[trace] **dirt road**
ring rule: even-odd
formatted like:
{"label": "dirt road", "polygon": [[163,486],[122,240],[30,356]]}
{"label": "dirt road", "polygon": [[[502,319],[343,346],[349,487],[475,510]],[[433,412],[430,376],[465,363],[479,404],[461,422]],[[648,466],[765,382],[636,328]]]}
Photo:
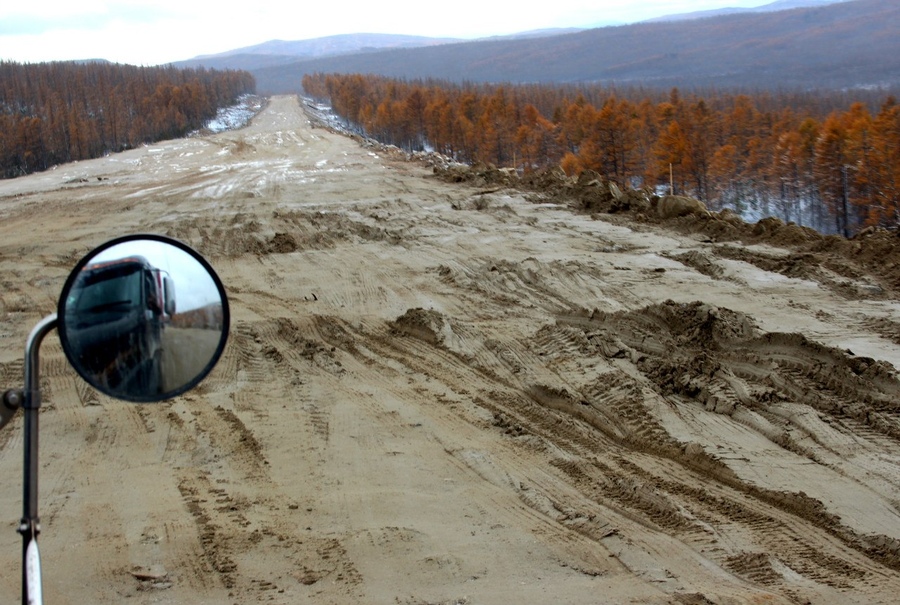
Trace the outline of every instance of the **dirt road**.
{"label": "dirt road", "polygon": [[[41,510],[46,603],[504,604],[513,603],[895,603],[900,592],[900,332],[900,304],[864,276],[825,283],[764,271],[746,258],[783,258],[783,249],[718,244],[644,224],[580,215],[564,205],[535,203],[514,190],[487,191],[439,182],[427,170],[309,125],[295,98],[278,97],[244,130],[160,144],[0,184],[0,373],[4,388],[20,385],[25,337],[40,317],[53,312],[66,274],[82,255],[107,238],[131,232],[163,233],[189,242],[210,260],[229,290],[233,332],[221,364],[197,390],[164,404],[131,406],[90,390],[69,368],[54,334],[42,347]],[[19,595],[22,440],[21,416],[0,433],[1,592],[9,602]]]}

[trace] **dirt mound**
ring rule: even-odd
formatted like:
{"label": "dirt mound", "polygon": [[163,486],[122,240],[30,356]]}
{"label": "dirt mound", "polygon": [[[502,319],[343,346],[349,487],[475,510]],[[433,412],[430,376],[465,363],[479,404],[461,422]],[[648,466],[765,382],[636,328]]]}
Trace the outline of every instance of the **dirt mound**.
{"label": "dirt mound", "polygon": [[269,242],[266,251],[273,253],[288,253],[295,252],[298,248],[297,242],[293,235],[288,233],[278,232],[272,238]]}
{"label": "dirt mound", "polygon": [[500,169],[493,165],[481,164],[469,165],[451,162],[444,165],[435,165],[433,169],[435,175],[445,182],[456,183],[467,183],[477,187],[494,186],[515,186],[520,182],[514,169]]}
{"label": "dirt mound", "polygon": [[661,219],[665,220],[687,216],[700,215],[707,215],[708,213],[704,204],[698,200],[687,196],[667,195],[656,199],[654,204],[657,216]]}
{"label": "dirt mound", "polygon": [[832,235],[823,235],[812,229],[769,216],[755,223],[747,223],[729,209],[711,213],[701,201],[687,196],[658,196],[646,189],[633,189],[618,184],[593,171],[584,171],[576,177],[569,177],[558,167],[519,175],[514,171],[484,165],[470,166],[459,164],[433,164],[433,173],[444,181],[469,183],[478,186],[492,185],[517,188],[530,193],[535,201],[565,203],[581,211],[596,214],[629,213],[640,221],[664,225],[684,232],[704,235],[712,242],[764,243],[795,250],[802,255],[794,260],[807,267],[796,272],[817,275],[817,267],[825,267],[844,277],[853,277],[865,273],[874,277],[878,283],[862,292],[847,292],[849,296],[873,296],[874,290],[882,289],[892,297],[900,297],[900,231],[872,227],[864,229],[850,239]]}
{"label": "dirt mound", "polygon": [[850,239],[834,235],[824,235],[812,229],[770,217],[753,224],[743,222],[729,211],[710,214],[700,213],[667,221],[667,225],[682,231],[706,235],[713,242],[735,241],[750,244],[762,243],[781,247],[795,252],[792,262],[794,275],[821,276],[822,267],[846,278],[857,279],[865,275],[871,278],[871,285],[860,292],[847,292],[850,297],[878,297],[880,291],[893,298],[900,296],[900,231],[873,227],[864,229]]}
{"label": "dirt mound", "polygon": [[[614,183],[605,180],[598,174],[592,171],[582,172],[569,189],[570,193],[577,201],[578,208],[583,211],[594,213],[600,212],[607,213],[612,213],[628,211],[633,209],[640,212],[649,208],[649,200],[645,199],[639,192],[630,192],[627,197]],[[554,195],[567,194],[566,190],[554,191]]]}
{"label": "dirt mound", "polygon": [[[595,311],[583,317],[561,316],[559,325],[583,334],[584,350],[617,362],[618,368],[634,367],[629,376],[641,376],[630,389],[634,391],[645,385],[674,408],[693,401],[706,411],[730,417],[779,447],[803,458],[817,459],[810,441],[817,430],[796,413],[798,404],[814,409],[823,427],[849,425],[865,426],[864,431],[886,441],[900,439],[900,381],[894,366],[812,341],[801,334],[761,332],[752,318],[739,312],[699,302],[685,304],[669,301],[634,311],[612,313]],[[743,482],[716,453],[716,447],[679,442],[651,420],[655,415],[646,395],[632,401],[633,409],[615,408],[618,419],[606,412],[603,421],[619,426],[625,443],[673,458],[719,481],[737,486],[823,528],[852,547],[896,569],[900,561],[893,537],[878,535],[861,536],[817,500],[802,492],[765,489]],[[608,405],[609,392],[616,390],[615,382],[604,376],[604,389],[570,393],[565,389],[531,388],[530,395],[549,405],[590,422],[590,407],[599,410]]]}
{"label": "dirt mound", "polygon": [[453,350],[458,349],[459,337],[451,325],[450,319],[438,312],[430,309],[415,308],[408,310],[392,323],[392,331],[396,334],[400,334],[413,337],[433,345],[443,346]]}
{"label": "dirt mound", "polygon": [[707,254],[694,250],[685,253],[666,255],[671,258],[680,262],[685,265],[693,268],[704,275],[716,279],[721,279],[724,275],[724,271],[720,265],[712,258]]}
{"label": "dirt mound", "polygon": [[436,311],[418,308],[408,310],[393,323],[394,332],[414,337],[434,345],[442,344],[444,338],[443,332],[447,325],[445,318]]}

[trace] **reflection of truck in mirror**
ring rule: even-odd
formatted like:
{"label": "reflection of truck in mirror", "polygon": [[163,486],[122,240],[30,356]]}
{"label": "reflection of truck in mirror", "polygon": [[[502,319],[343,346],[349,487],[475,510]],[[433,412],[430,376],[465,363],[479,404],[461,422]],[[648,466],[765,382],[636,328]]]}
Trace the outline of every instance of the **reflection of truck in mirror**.
{"label": "reflection of truck in mirror", "polygon": [[74,285],[66,302],[67,337],[81,355],[82,367],[93,375],[98,383],[124,394],[140,395],[160,391],[162,387],[161,376],[162,332],[171,321],[175,312],[175,299],[173,282],[165,272],[152,266],[146,258],[136,255],[119,259],[91,264],[84,267]]}

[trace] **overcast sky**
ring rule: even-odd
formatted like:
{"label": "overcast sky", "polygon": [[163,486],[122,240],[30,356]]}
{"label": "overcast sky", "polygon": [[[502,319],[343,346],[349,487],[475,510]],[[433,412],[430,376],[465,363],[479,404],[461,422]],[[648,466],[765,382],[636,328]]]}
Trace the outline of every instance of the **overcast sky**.
{"label": "overcast sky", "polygon": [[635,22],[662,15],[728,7],[756,7],[773,0],[558,0],[510,3],[487,0],[454,0],[445,3],[416,0],[253,0],[237,3],[212,0],[6,0],[0,3],[0,60],[28,62],[98,58],[139,65],[155,65],[222,52],[275,39],[298,40],[348,33],[378,33],[419,35],[437,37],[474,38],[554,27],[586,27]]}

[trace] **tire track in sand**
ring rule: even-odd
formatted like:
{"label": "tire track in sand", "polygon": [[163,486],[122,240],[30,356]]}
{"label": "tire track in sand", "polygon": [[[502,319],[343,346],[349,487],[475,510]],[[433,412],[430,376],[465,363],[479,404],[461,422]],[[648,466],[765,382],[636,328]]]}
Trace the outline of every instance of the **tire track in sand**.
{"label": "tire track in sand", "polygon": [[[558,388],[537,384],[522,393],[518,381],[505,381],[495,373],[470,364],[476,357],[461,356],[448,348],[440,320],[408,327],[409,318],[400,317],[392,339],[357,333],[369,349],[378,352],[376,359],[393,359],[417,373],[430,375],[428,366],[441,366],[441,378],[447,384],[465,384],[463,391],[475,393],[474,402],[493,414],[495,425],[513,438],[536,437],[569,454],[551,461],[587,499],[641,520],[647,527],[676,536],[728,569],[763,587],[787,588],[786,574],[797,573],[818,584],[844,591],[878,579],[896,582],[884,564],[892,565],[890,556],[870,559],[871,551],[844,528],[835,530],[835,519],[805,496],[777,493],[745,484],[720,462],[673,439],[644,403],[655,398],[659,380],[639,380],[652,365],[640,365],[641,359],[671,351],[671,347],[648,342],[649,336],[671,329],[672,321],[651,313],[642,329],[622,335],[619,340],[601,337],[595,317],[592,332],[580,336],[570,328],[557,328],[554,337],[547,333],[532,344],[543,361],[552,349],[570,367],[567,374],[576,374],[575,368],[596,370],[596,356],[631,359],[640,362],[626,374],[614,371],[599,377],[592,385],[576,384]],[[663,467],[669,471],[650,471],[627,461],[625,455],[648,461],[648,468]],[[705,483],[715,486],[714,493],[689,487]],[[632,355],[626,342],[642,348],[640,355]],[[768,568],[754,553],[768,553]],[[748,394],[731,395],[738,404]],[[827,557],[816,556],[824,549],[834,554]],[[542,502],[542,498],[530,497],[523,501]],[[511,367],[500,358],[498,367]],[[754,396],[760,392],[754,385],[751,390]],[[508,480],[493,479],[502,486]],[[572,358],[586,358],[581,364]],[[464,454],[463,463],[472,463]]]}

